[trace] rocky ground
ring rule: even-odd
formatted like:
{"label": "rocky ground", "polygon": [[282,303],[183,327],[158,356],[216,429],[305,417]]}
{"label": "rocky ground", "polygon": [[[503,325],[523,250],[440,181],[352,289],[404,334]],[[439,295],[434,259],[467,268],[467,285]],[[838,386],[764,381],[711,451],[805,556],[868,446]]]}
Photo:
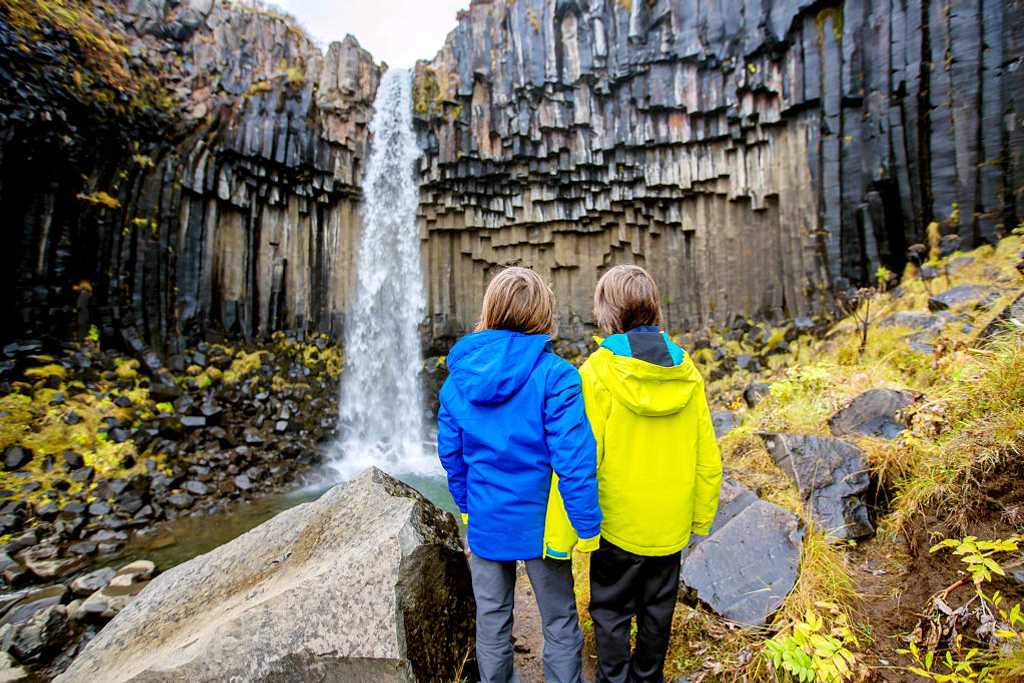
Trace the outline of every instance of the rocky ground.
{"label": "rocky ground", "polygon": [[[3,649],[21,666],[44,673],[62,668],[86,640],[123,605],[138,585],[103,568],[137,533],[148,533],[155,525],[187,515],[216,515],[235,503],[283,488],[320,460],[323,443],[335,429],[341,354],[324,336],[300,338],[278,334],[265,345],[248,347],[203,343],[164,364],[129,332],[121,342],[122,351],[110,350],[95,337],[82,343],[53,345],[39,341],[24,341],[4,346],[0,363],[0,451],[4,460],[0,481],[0,567],[3,583],[0,609]],[[121,569],[121,573],[150,575],[155,567],[142,573]]]}

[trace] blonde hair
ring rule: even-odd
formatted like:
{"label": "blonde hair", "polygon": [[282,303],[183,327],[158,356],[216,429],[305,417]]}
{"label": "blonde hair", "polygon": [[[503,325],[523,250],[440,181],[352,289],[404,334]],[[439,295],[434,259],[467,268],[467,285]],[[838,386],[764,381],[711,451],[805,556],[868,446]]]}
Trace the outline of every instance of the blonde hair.
{"label": "blonde hair", "polygon": [[624,333],[638,326],[651,325],[660,326],[662,321],[657,284],[646,270],[636,265],[619,265],[612,268],[601,277],[596,288],[594,298],[594,311],[599,328],[606,334]]}
{"label": "blonde hair", "polygon": [[522,267],[510,267],[497,274],[490,282],[485,293],[481,314],[476,330],[494,329],[509,330],[530,334],[553,334],[555,330],[554,311],[554,297],[551,290],[536,272]]}

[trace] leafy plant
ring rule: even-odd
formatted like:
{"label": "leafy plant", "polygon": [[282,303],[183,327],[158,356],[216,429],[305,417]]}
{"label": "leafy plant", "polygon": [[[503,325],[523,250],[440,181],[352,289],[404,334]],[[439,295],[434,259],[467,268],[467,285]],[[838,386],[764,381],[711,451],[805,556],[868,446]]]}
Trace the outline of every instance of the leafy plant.
{"label": "leafy plant", "polygon": [[837,683],[853,678],[856,659],[851,648],[857,646],[857,640],[844,614],[836,606],[820,602],[817,606],[831,609],[834,614],[834,625],[827,629],[823,618],[813,611],[808,610],[803,620],[792,624],[791,632],[778,635],[765,643],[765,652],[776,672],[784,672],[789,679],[807,683]]}
{"label": "leafy plant", "polygon": [[1008,539],[980,540],[974,536],[968,536],[962,539],[946,539],[932,546],[929,552],[934,553],[943,549],[952,548],[954,555],[961,557],[961,561],[966,564],[976,587],[987,581],[991,581],[993,573],[1005,577],[1005,572],[1001,565],[992,557],[997,554],[1017,551],[1020,543],[1024,540],[1023,536],[1014,536]]}
{"label": "leafy plant", "polygon": [[100,335],[99,330],[96,325],[91,325],[86,335],[86,340],[94,344],[98,344],[100,340]]}

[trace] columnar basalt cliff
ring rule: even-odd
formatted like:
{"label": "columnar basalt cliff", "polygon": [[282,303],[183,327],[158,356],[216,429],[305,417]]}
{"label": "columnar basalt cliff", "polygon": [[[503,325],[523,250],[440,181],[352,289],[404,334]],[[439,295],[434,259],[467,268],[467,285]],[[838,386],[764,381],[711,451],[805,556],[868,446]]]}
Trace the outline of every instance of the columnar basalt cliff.
{"label": "columnar basalt cliff", "polygon": [[437,57],[417,69],[417,109],[428,154],[424,159],[421,216],[428,244],[432,320],[436,336],[456,333],[474,318],[487,277],[500,265],[519,262],[549,273],[558,293],[563,333],[581,334],[591,321],[590,294],[600,272],[618,262],[647,264],[662,284],[667,325],[676,330],[735,315],[790,316],[821,308],[838,281],[870,282],[879,265],[900,269],[907,245],[921,241],[930,221],[961,236],[963,245],[993,239],[1024,210],[1024,65],[1020,30],[1024,3],[989,0],[896,0],[697,2],[693,0],[475,0]]}
{"label": "columnar basalt cliff", "polygon": [[[79,36],[59,15],[32,22],[18,10],[35,10],[36,0],[12,0],[0,9],[5,44],[2,107],[7,126],[2,140],[1,203],[11,229],[3,277],[10,296],[3,303],[12,334],[82,333],[95,323],[109,336],[129,326],[171,353],[187,338],[227,335],[250,337],[281,329],[309,328],[337,332],[353,276],[354,247],[359,233],[359,186],[380,69],[351,36],[321,52],[291,19],[269,10],[206,0],[187,3],[132,0],[112,15],[67,1],[54,7],[107,27],[102,51],[93,55],[88,37]],[[128,85],[143,93],[122,104]],[[122,80],[106,78],[113,70]],[[142,79],[151,70],[158,78]]]}
{"label": "columnar basalt cliff", "polygon": [[[426,335],[440,346],[473,325],[486,280],[497,268],[514,262],[533,266],[550,278],[559,296],[561,333],[573,336],[591,330],[590,295],[599,273],[616,262],[643,262],[662,284],[667,325],[680,330],[742,314],[775,318],[827,309],[836,284],[871,281],[880,264],[896,270],[933,220],[968,245],[995,238],[1024,213],[1024,37],[1014,29],[1024,18],[1021,0],[894,0],[698,2],[694,0],[474,0],[436,57],[416,67],[414,106],[422,148],[420,217],[429,302]],[[130,327],[163,352],[173,353],[192,337],[260,337],[278,328],[339,332],[348,300],[359,224],[359,184],[369,142],[367,128],[381,69],[351,36],[320,51],[295,23],[273,11],[214,0],[119,0],[107,6],[68,0],[1,0],[0,5],[0,206],[10,228],[0,263],[6,336],[83,335],[94,324],[108,337]]]}

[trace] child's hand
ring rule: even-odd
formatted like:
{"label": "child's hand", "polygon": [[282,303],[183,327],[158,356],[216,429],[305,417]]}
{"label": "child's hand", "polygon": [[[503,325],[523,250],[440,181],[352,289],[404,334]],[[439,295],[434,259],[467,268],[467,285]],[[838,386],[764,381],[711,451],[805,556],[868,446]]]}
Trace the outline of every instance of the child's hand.
{"label": "child's hand", "polygon": [[586,539],[580,539],[575,547],[576,550],[583,553],[590,553],[598,549],[600,544],[600,534],[598,534],[593,537]]}

